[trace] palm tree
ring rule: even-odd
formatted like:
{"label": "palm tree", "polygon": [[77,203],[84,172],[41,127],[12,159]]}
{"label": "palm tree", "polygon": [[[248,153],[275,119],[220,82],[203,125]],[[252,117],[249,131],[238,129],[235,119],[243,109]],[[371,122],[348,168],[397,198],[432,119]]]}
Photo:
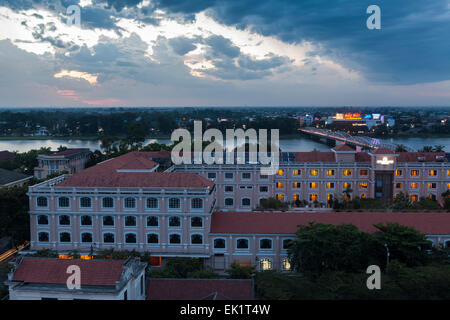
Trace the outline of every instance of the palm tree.
{"label": "palm tree", "polygon": [[446,146],[440,145],[435,145],[434,148],[434,152],[443,152],[445,147]]}
{"label": "palm tree", "polygon": [[418,151],[420,152],[433,152],[433,147],[431,146],[425,146],[420,150]]}
{"label": "palm tree", "polygon": [[402,144],[398,144],[396,147],[395,151],[398,152],[407,152],[406,146]]}

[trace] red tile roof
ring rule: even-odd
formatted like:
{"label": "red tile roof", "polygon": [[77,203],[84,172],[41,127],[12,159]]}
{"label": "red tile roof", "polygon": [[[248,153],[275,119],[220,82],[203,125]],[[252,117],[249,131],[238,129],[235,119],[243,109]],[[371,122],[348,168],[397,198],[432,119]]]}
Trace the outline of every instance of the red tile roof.
{"label": "red tile roof", "polygon": [[136,187],[149,188],[153,187],[168,188],[213,188],[214,183],[206,178],[194,173],[176,172],[117,172],[117,170],[134,170],[152,169],[157,163],[149,159],[147,152],[132,152],[104,162],[74,174],[54,187]]}
{"label": "red tile roof", "polygon": [[78,149],[69,149],[62,151],[60,151],[46,156],[65,156],[79,153],[84,152],[88,152],[89,150],[90,149],[85,149],[82,148]]}
{"label": "red tile roof", "polygon": [[6,151],[0,151],[0,162],[6,160],[10,160],[10,161],[14,160],[15,156],[15,154],[11,152],[4,150]]}
{"label": "red tile roof", "polygon": [[382,147],[376,149],[370,152],[373,154],[395,154],[395,151],[392,150],[388,148]]}
{"label": "red tile roof", "polygon": [[14,274],[13,281],[18,281],[26,283],[55,284],[66,284],[68,277],[67,268],[71,265],[76,265],[80,267],[81,275],[81,285],[104,286],[115,286],[116,281],[120,281],[121,274],[126,260],[94,260],[62,259],[40,258],[24,257]]}
{"label": "red tile roof", "polygon": [[338,145],[337,145],[333,148],[332,149],[336,151],[351,151],[355,152],[355,149],[354,149],[348,145],[346,144],[340,144]]}
{"label": "red tile roof", "polygon": [[436,162],[436,156],[443,157],[443,161],[447,162],[446,161],[444,152],[400,152],[398,157],[397,160],[399,162],[419,162],[419,157],[425,158],[425,162]]}
{"label": "red tile roof", "polygon": [[318,152],[315,151],[311,152],[295,152],[295,161],[298,162],[335,162],[335,153],[333,152]]}
{"label": "red tile roof", "polygon": [[209,300],[213,299],[222,300],[249,300],[253,299],[253,295],[252,280],[220,279],[151,279],[148,285],[147,296],[147,300]]}
{"label": "red tile roof", "polygon": [[297,213],[292,212],[288,213],[260,212],[216,212],[212,214],[211,229],[210,233],[259,234],[293,234],[298,230],[297,225],[306,225],[310,222],[314,222],[334,225],[348,223],[353,224],[362,231],[371,232],[377,231],[373,225],[378,223],[397,222],[400,224],[413,227],[423,233],[428,235],[437,234],[450,235],[450,213],[420,213],[358,212]]}

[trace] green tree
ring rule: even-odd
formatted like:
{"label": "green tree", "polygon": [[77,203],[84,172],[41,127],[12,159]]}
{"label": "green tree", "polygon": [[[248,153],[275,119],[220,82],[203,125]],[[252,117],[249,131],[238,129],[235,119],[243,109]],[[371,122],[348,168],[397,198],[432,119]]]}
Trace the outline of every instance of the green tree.
{"label": "green tree", "polygon": [[250,279],[254,276],[256,271],[256,267],[254,266],[241,266],[235,263],[233,263],[229,266],[231,267],[224,272],[228,275],[228,278],[235,279]]}

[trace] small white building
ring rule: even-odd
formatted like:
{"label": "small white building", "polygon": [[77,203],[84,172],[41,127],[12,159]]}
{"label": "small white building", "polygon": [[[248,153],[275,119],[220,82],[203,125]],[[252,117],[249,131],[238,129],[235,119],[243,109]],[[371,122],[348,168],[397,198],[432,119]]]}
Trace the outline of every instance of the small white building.
{"label": "small white building", "polygon": [[[126,260],[93,260],[21,257],[16,260],[14,267],[10,273],[5,284],[9,286],[9,300],[146,300],[146,290],[145,271],[147,264],[142,262],[137,258],[130,258]],[[74,271],[69,269],[70,265],[79,267],[80,283],[80,288],[70,288],[67,284],[68,279],[74,275]],[[76,282],[70,281],[73,285]]]}

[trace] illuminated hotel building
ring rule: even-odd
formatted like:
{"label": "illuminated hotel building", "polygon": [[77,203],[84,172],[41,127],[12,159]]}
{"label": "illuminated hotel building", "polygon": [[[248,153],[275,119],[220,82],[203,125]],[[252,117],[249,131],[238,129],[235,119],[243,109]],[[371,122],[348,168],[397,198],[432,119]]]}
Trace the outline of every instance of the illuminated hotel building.
{"label": "illuminated hotel building", "polygon": [[255,210],[263,199],[274,197],[291,204],[297,200],[305,200],[311,204],[327,206],[328,201],[345,197],[376,198],[388,203],[399,191],[407,192],[412,202],[424,197],[440,199],[441,193],[450,188],[450,164],[443,153],[396,153],[388,149],[377,149],[372,152],[358,152],[346,145],[340,145],[328,152],[303,152],[281,153],[279,169],[276,175],[261,176],[260,165],[251,163],[212,165],[189,164],[172,166],[164,172],[159,172],[154,152],[132,152],[71,175],[60,176],[29,188],[31,237],[31,250],[50,249],[63,254],[76,250],[85,255],[103,249],[147,251],[151,253],[153,266],[164,262],[165,258],[177,256],[201,258],[217,271],[223,271],[232,263],[256,265],[261,269],[289,269],[287,254],[288,242],[295,237],[296,226],[313,221],[336,224],[352,223],[362,230],[374,231],[373,224],[379,222],[397,222],[414,227],[426,234],[436,244],[450,244],[450,215],[443,213],[366,213],[304,212],[291,206],[290,213],[262,212]]}

